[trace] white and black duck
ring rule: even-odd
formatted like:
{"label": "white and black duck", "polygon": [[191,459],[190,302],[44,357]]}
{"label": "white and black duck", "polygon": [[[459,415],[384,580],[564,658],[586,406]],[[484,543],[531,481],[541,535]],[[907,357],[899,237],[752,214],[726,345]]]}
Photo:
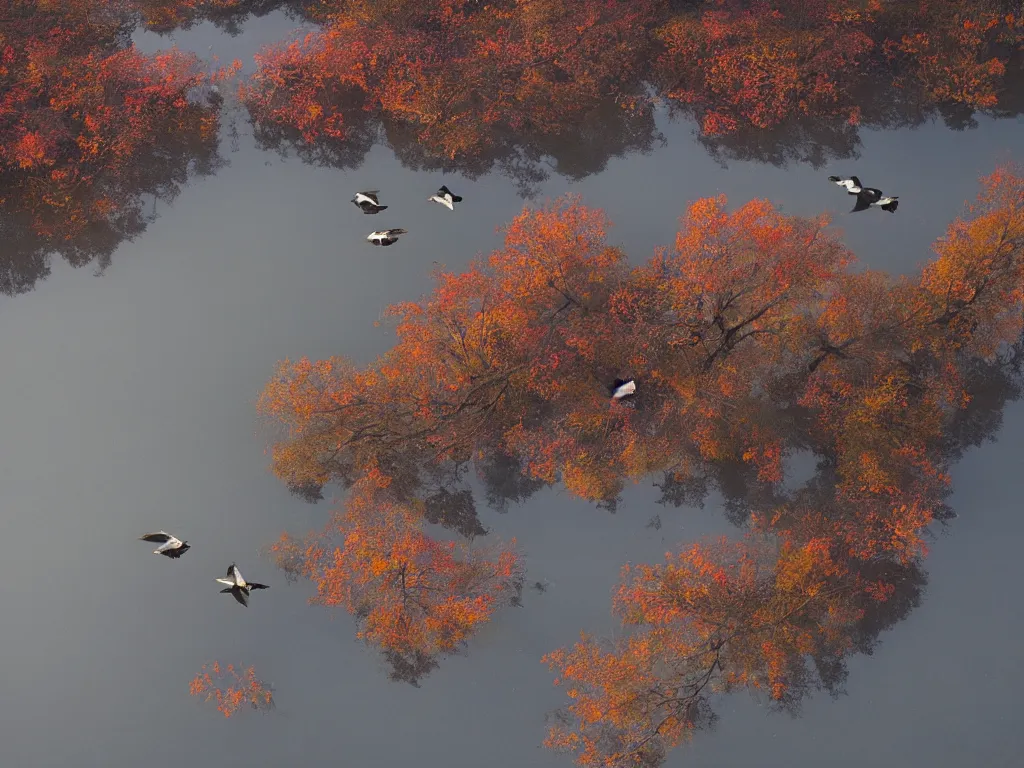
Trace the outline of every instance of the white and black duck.
{"label": "white and black duck", "polygon": [[845,178],[838,176],[829,176],[828,179],[839,186],[846,188],[849,194],[858,194],[864,186],[862,184],[857,176],[853,176]]}
{"label": "white and black duck", "polygon": [[231,593],[235,600],[244,606],[248,606],[248,599],[251,590],[258,589],[268,589],[270,586],[254,582],[247,582],[242,576],[236,564],[232,563],[227,570],[226,574],[226,578],[217,578],[216,582],[228,585],[221,593]]}
{"label": "white and black duck", "polygon": [[857,194],[857,201],[851,212],[857,212],[865,210],[873,206],[878,207],[888,212],[893,213],[898,209],[898,196],[892,196],[884,195],[881,190],[874,188],[862,188]]}
{"label": "white and black duck", "polygon": [[398,241],[399,236],[407,233],[407,230],[398,228],[384,230],[371,232],[366,238],[372,245],[383,246],[389,246]]}
{"label": "white and black duck", "polygon": [[454,210],[454,203],[460,203],[463,199],[461,196],[455,195],[443,184],[435,194],[428,198],[429,201],[433,201],[445,206],[450,210]]}
{"label": "white and black duck", "polygon": [[175,559],[181,557],[190,547],[187,541],[183,541],[174,536],[163,531],[149,533],[140,537],[140,540],[161,544],[158,548],[152,551],[155,554],[159,554]]}
{"label": "white and black duck", "polygon": [[379,201],[379,190],[373,190],[371,191],[359,192],[352,198],[351,202],[361,209],[364,214],[376,214],[388,208],[388,205],[381,205]]}

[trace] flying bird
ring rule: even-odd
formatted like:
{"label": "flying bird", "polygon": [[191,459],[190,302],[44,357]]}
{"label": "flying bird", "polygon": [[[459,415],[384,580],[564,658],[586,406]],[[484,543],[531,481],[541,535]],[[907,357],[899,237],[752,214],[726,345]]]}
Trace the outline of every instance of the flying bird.
{"label": "flying bird", "polygon": [[269,587],[260,583],[248,582],[243,578],[236,564],[232,563],[227,570],[226,574],[226,578],[219,578],[215,581],[229,586],[221,591],[221,593],[231,593],[238,603],[248,607],[248,600],[251,589],[268,589]]}
{"label": "flying bird", "polygon": [[871,188],[862,188],[857,194],[857,202],[851,212],[857,212],[865,210],[872,206],[876,206],[891,213],[895,212],[898,206],[898,196],[885,196],[879,189]]}
{"label": "flying bird", "polygon": [[445,206],[450,210],[454,210],[454,204],[462,201],[464,199],[461,196],[455,195],[443,184],[435,194],[428,198],[429,201],[433,201]]}
{"label": "flying bird", "polygon": [[846,178],[842,178],[838,176],[829,176],[828,179],[839,186],[845,187],[849,194],[857,194],[862,190],[863,186],[857,176],[853,176]]}
{"label": "flying bird", "polygon": [[145,534],[139,539],[150,542],[160,543],[159,547],[152,552],[155,554],[159,554],[175,559],[180,557],[191,547],[187,542],[180,540],[174,536],[163,531]]}
{"label": "flying bird", "polygon": [[377,190],[362,192],[357,192],[351,201],[361,209],[364,214],[376,214],[383,210],[387,209],[388,205],[380,205],[378,195],[380,191]]}
{"label": "flying bird", "polygon": [[242,576],[236,564],[232,563],[227,570],[225,578],[216,579],[217,582],[242,589],[247,591],[253,589],[265,589],[270,588],[266,585],[252,582],[247,582]]}
{"label": "flying bird", "polygon": [[372,245],[385,246],[389,246],[396,242],[399,236],[407,233],[407,230],[398,228],[384,230],[371,232],[366,238]]}
{"label": "flying bird", "polygon": [[636,387],[634,379],[630,378],[628,379],[615,379],[609,389],[612,400],[620,400],[631,397],[636,393]]}

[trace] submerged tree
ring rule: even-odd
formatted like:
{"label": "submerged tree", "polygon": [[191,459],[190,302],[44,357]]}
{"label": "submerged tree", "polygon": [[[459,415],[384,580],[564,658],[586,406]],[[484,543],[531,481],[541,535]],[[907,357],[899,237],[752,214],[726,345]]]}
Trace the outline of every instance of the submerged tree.
{"label": "submerged tree", "polygon": [[286,536],[270,548],[283,567],[312,579],[318,590],[310,602],[325,606],[340,606],[360,620],[359,637],[381,650],[393,669],[392,677],[416,684],[420,676],[435,666],[437,657],[456,651],[501,605],[518,604],[524,576],[512,541],[508,546],[473,547],[459,542],[436,540],[423,531],[423,512],[393,499],[386,486],[369,479],[357,483],[346,505],[322,534],[298,543]]}
{"label": "submerged tree", "polygon": [[265,713],[274,708],[272,687],[256,676],[254,667],[237,668],[232,664],[222,665],[216,661],[202,667],[201,672],[190,682],[190,694],[194,696],[203,696],[205,701],[216,701],[217,709],[226,717],[231,717],[244,707]]}

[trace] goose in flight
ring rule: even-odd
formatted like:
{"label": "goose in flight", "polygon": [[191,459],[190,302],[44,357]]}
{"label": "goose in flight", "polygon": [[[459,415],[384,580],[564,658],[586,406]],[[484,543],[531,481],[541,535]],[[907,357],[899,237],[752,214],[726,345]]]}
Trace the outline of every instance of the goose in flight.
{"label": "goose in flight", "polygon": [[407,230],[398,228],[384,230],[371,232],[366,238],[372,245],[383,246],[389,246],[396,242],[399,236],[407,233]]}
{"label": "goose in flight", "polygon": [[376,214],[383,210],[387,209],[388,205],[380,205],[378,196],[380,192],[377,190],[362,192],[357,192],[351,201],[361,209],[364,214]]}
{"label": "goose in flight", "polygon": [[226,574],[226,578],[217,578],[216,582],[228,585],[227,588],[221,590],[221,593],[230,593],[237,602],[247,607],[250,591],[254,589],[269,589],[267,585],[251,582],[247,582],[242,576],[236,564],[232,563],[227,570]]}
{"label": "goose in flight", "polygon": [[443,184],[435,194],[428,198],[429,201],[433,201],[445,206],[450,210],[454,210],[454,204],[462,201],[464,199],[461,196],[455,195]]}
{"label": "goose in flight", "polygon": [[609,389],[612,400],[620,400],[631,397],[635,394],[636,388],[634,379],[630,378],[628,379],[615,379]]}
{"label": "goose in flight", "polygon": [[891,196],[883,195],[880,189],[870,188],[862,188],[857,194],[857,202],[851,212],[857,212],[865,210],[872,206],[876,206],[891,213],[895,212],[898,206],[898,196]]}
{"label": "goose in flight", "polygon": [[269,589],[267,585],[251,582],[247,582],[242,576],[236,564],[232,563],[227,570],[226,574],[226,578],[219,578],[215,580],[219,583],[225,584],[231,587],[237,587],[247,592],[252,589]]}
{"label": "goose in flight", "polygon": [[864,188],[857,176],[853,176],[846,178],[842,178],[838,176],[829,176],[828,179],[839,186],[845,187],[849,194],[857,194]]}
{"label": "goose in flight", "polygon": [[157,543],[161,543],[159,547],[152,552],[155,554],[159,554],[175,559],[180,557],[191,547],[187,542],[180,540],[174,536],[162,531],[141,535],[140,540]]}

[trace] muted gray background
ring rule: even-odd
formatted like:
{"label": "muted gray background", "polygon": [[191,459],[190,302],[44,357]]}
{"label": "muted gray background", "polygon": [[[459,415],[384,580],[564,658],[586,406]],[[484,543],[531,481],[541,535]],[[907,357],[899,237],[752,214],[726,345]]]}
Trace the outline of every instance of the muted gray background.
{"label": "muted gray background", "polygon": [[[630,490],[615,516],[552,489],[503,516],[482,513],[494,536],[516,536],[527,557],[528,577],[552,585],[543,596],[528,590],[524,607],[505,611],[473,638],[466,655],[448,659],[416,689],[390,681],[376,653],[356,642],[351,618],[306,605],[309,585],[290,586],[258,550],[285,529],[300,533],[323,522],[329,505],[307,506],[289,495],[268,471],[252,403],[279,358],[343,353],[365,362],[391,345],[391,331],[372,326],[385,306],[427,293],[433,260],[457,269],[501,242],[494,229],[519,212],[523,202],[510,180],[494,175],[477,180],[404,170],[386,147],[375,147],[357,171],[320,170],[258,151],[244,134],[226,169],[189,187],[135,242],[122,245],[102,278],[54,260],[53,273],[26,296],[0,298],[0,627],[0,765],[92,767],[376,765],[448,768],[569,766],[569,758],[540,749],[545,712],[564,702],[539,657],[588,631],[613,632],[609,595],[623,562],[658,560],[666,549],[708,533],[730,532],[714,496],[703,510],[663,509],[647,483]],[[970,452],[954,471],[956,522],[933,546],[925,603],[888,634],[873,657],[852,659],[847,697],[811,699],[800,719],[770,714],[744,694],[718,701],[721,725],[670,756],[668,766],[998,767],[1020,765],[1023,669],[1020,541],[1024,535],[1023,406],[1009,406],[998,442]],[[610,237],[639,261],[674,238],[677,218],[693,198],[725,192],[733,205],[766,196],[794,215],[834,211],[847,243],[872,267],[910,272],[930,256],[930,244],[976,192],[976,178],[1004,159],[1024,159],[1022,121],[982,121],[977,130],[955,133],[940,125],[887,133],[864,132],[861,158],[824,169],[733,163],[723,169],[694,141],[691,125],[660,116],[667,144],[646,155],[611,159],[603,172],[573,184],[556,175],[541,187],[540,199],[571,191],[607,211],[615,225]],[[247,711],[229,720],[188,695],[188,679],[211,659],[249,663],[277,687],[278,710],[264,718]],[[183,48],[245,58],[295,27],[278,15],[251,22],[242,36],[228,39],[207,24],[173,38]],[[896,216],[873,211],[849,218],[847,197],[824,180],[829,173],[854,173],[902,199]],[[212,581],[235,559],[248,577],[273,585],[243,610]],[[178,562],[156,557],[138,535],[161,527],[188,539],[194,548]],[[380,188],[390,211],[371,220],[347,201],[360,188]],[[390,249],[372,249],[362,238],[378,225],[406,227],[410,234]],[[466,198],[453,214],[424,200],[442,182]],[[147,50],[169,45],[169,39],[141,33],[137,41]],[[656,511],[665,525],[659,532],[644,527]]]}

